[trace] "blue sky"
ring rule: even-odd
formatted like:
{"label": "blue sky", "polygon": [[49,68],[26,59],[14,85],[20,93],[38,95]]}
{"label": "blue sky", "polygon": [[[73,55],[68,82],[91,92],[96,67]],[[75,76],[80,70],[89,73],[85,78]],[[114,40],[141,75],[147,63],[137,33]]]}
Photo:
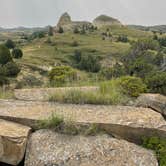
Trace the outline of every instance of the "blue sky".
{"label": "blue sky", "polygon": [[73,20],[84,20],[91,21],[97,16],[101,14],[105,14],[119,19],[122,23],[127,24],[153,25],[160,24],[166,24],[166,0],[0,0],[0,27],[13,27],[24,26],[31,27],[51,25],[56,25],[57,21],[61,14],[67,11],[71,16]]}

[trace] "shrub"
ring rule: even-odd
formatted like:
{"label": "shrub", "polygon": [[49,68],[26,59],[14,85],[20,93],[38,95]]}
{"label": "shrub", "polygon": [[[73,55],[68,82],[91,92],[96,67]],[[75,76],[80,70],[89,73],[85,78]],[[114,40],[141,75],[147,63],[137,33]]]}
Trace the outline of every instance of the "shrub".
{"label": "shrub", "polygon": [[103,78],[109,80],[113,78],[115,78],[125,75],[126,73],[124,66],[117,64],[112,67],[105,67],[100,70],[99,74],[100,78]]}
{"label": "shrub", "polygon": [[39,121],[38,124],[38,128],[53,128],[57,130],[58,129],[59,129],[64,122],[64,121],[63,117],[60,116],[55,114],[51,114],[53,115],[48,119]]}
{"label": "shrub", "polygon": [[124,43],[128,42],[128,37],[124,35],[120,35],[117,40],[119,41],[117,42],[124,42]]}
{"label": "shrub", "polygon": [[23,54],[22,50],[17,48],[16,48],[12,50],[12,57],[16,59],[18,59],[22,58]]}
{"label": "shrub", "polygon": [[12,77],[17,76],[20,71],[20,69],[16,63],[12,62],[9,62],[3,66],[5,72],[5,76]]}
{"label": "shrub", "polygon": [[150,91],[151,92],[156,93],[160,93],[166,95],[166,72],[157,72],[153,73],[147,77],[145,82],[147,83],[147,86]]}
{"label": "shrub", "polygon": [[77,74],[76,70],[75,70],[72,68],[68,66],[57,66],[55,67],[50,71],[49,76],[50,80],[52,85],[57,86],[62,86],[60,85],[64,84],[68,82],[71,82],[77,79]]}
{"label": "shrub", "polygon": [[98,72],[100,70],[101,66],[100,61],[99,63],[100,57],[95,55],[91,55],[85,54],[87,55],[82,55],[81,58],[80,63],[79,61],[78,67],[79,69],[88,71],[89,72]]}
{"label": "shrub", "polygon": [[43,82],[34,76],[32,75],[26,75],[28,76],[24,76],[22,80],[17,83],[16,88],[19,89],[25,87],[33,87],[40,86],[44,83]]}
{"label": "shrub", "polygon": [[48,33],[49,36],[53,36],[54,32],[54,28],[51,26],[49,26]]}
{"label": "shrub", "polygon": [[33,40],[37,38],[41,38],[45,37],[45,32],[43,31],[35,31],[37,32],[33,32],[31,36],[30,34],[29,40]]}
{"label": "shrub", "polygon": [[12,40],[8,39],[5,44],[5,45],[8,49],[12,49],[15,48],[15,44]]}
{"label": "shrub", "polygon": [[62,27],[59,27],[58,32],[59,33],[64,33],[64,31]]}
{"label": "shrub", "polygon": [[9,80],[4,76],[1,76],[0,74],[0,86],[2,86],[8,84],[9,84]]}
{"label": "shrub", "polygon": [[78,34],[79,32],[79,30],[76,26],[73,31],[73,33]]}
{"label": "shrub", "polygon": [[158,41],[150,39],[141,39],[136,42],[132,44],[134,45],[132,46],[134,50],[138,50],[142,51],[150,49],[151,50],[158,50],[160,47]]}
{"label": "shrub", "polygon": [[4,45],[0,45],[0,64],[4,65],[5,64],[11,61],[12,61],[12,57],[11,57],[9,49],[5,46]]}
{"label": "shrub", "polygon": [[73,41],[71,44],[72,47],[76,47],[80,44],[76,41]]}
{"label": "shrub", "polygon": [[126,76],[119,78],[119,80],[118,81],[121,88],[124,94],[128,95],[132,97],[138,97],[140,93],[144,93],[147,89],[146,90],[146,85],[143,83],[141,79],[137,77]]}
{"label": "shrub", "polygon": [[153,137],[149,138],[143,138],[143,147],[150,149],[155,151],[160,166],[166,166],[166,139],[164,139],[156,137]]}

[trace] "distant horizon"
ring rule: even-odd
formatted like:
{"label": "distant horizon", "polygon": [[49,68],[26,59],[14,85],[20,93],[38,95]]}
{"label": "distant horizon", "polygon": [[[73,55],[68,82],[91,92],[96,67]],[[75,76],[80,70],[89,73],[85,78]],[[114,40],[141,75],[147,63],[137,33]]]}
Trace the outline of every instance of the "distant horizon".
{"label": "distant horizon", "polygon": [[71,16],[72,20],[81,21],[90,21],[90,22],[98,16],[102,14],[115,18],[122,22],[122,24],[127,25],[155,26],[158,25],[166,25],[166,2],[162,0],[141,0],[137,1],[129,0],[90,0],[92,1],[86,0],[78,0],[80,1],[72,0],[43,0],[41,3],[41,0],[28,0],[30,1],[24,0],[0,0],[1,5],[0,8],[0,27],[9,29],[13,28],[22,27],[32,28],[37,27],[44,27],[48,25],[55,26],[59,18],[64,12],[68,12]]}

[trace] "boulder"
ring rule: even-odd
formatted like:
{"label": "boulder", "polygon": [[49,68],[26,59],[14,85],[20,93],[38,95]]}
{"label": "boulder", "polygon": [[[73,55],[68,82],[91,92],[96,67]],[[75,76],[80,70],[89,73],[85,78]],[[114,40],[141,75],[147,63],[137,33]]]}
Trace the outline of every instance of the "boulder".
{"label": "boulder", "polygon": [[11,105],[8,100],[3,106],[0,106],[0,118],[1,118],[26,125],[36,129],[36,124],[39,120],[48,119],[54,114],[62,116],[67,120],[71,120],[75,123],[84,126],[88,124],[89,125],[97,124],[101,129],[106,131],[109,134],[111,134],[117,137],[125,139],[139,144],[143,136],[149,137],[154,136],[159,136],[166,139],[166,122],[162,115],[148,108],[144,108],[124,106],[107,106],[85,105],[63,104],[44,102],[33,102],[19,101],[18,105],[16,101],[11,101]]}
{"label": "boulder", "polygon": [[165,96],[158,94],[142,94],[136,101],[136,106],[147,107],[148,107],[164,115],[165,117],[166,115],[166,96]]}
{"label": "boulder", "polygon": [[24,156],[27,142],[27,139],[30,132],[30,128],[22,125],[0,119],[0,162],[1,162],[17,166],[22,160]]}
{"label": "boulder", "polygon": [[52,131],[46,130],[39,130],[31,135],[28,143],[25,160],[25,166],[158,166],[156,158],[153,152],[145,149],[136,145],[123,140],[119,140],[111,137],[107,135],[89,136],[88,137],[82,136],[74,136],[64,135],[58,134]]}

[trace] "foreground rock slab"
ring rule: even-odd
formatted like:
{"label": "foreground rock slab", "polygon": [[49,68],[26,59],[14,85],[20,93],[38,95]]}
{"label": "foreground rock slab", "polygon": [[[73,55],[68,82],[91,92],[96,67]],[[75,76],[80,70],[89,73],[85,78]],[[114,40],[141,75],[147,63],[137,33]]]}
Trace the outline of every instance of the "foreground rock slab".
{"label": "foreground rock slab", "polygon": [[164,115],[165,117],[166,115],[166,96],[165,96],[158,94],[143,94],[137,99],[136,104],[136,106],[147,107],[151,108],[160,113]]}
{"label": "foreground rock slab", "polygon": [[25,166],[158,166],[156,158],[153,152],[145,149],[136,145],[123,140],[114,139],[107,135],[93,136],[86,137],[82,136],[75,136],[63,135],[47,130],[41,130],[32,134],[32,135],[28,143],[26,156],[25,161]]}
{"label": "foreground rock slab", "polygon": [[3,120],[0,119],[0,162],[1,162],[17,166],[22,160],[24,156],[27,142],[27,139],[30,132],[30,128],[25,126],[7,121]]}
{"label": "foreground rock slab", "polygon": [[95,91],[99,89],[99,87],[93,86],[95,87],[91,86],[87,86],[89,87],[73,87],[57,88],[44,88],[34,89],[36,88],[32,89],[16,89],[14,93],[15,94],[15,98],[19,100],[32,101],[48,101],[51,95],[54,95],[56,93],[61,93],[72,90],[89,91]]}
{"label": "foreground rock slab", "polygon": [[70,120],[81,125],[90,124],[96,124],[100,126],[100,128],[104,130],[109,134],[134,142],[139,143],[143,136],[149,137],[153,136],[157,136],[161,137],[166,138],[166,122],[162,115],[148,108],[144,108],[123,106],[107,106],[85,105],[59,104],[57,103],[41,102],[5,101],[1,101],[0,108],[0,118],[3,119],[8,120],[26,125],[36,129],[36,123],[40,120],[47,119],[53,115],[51,114],[56,114],[64,117],[65,119]]}

